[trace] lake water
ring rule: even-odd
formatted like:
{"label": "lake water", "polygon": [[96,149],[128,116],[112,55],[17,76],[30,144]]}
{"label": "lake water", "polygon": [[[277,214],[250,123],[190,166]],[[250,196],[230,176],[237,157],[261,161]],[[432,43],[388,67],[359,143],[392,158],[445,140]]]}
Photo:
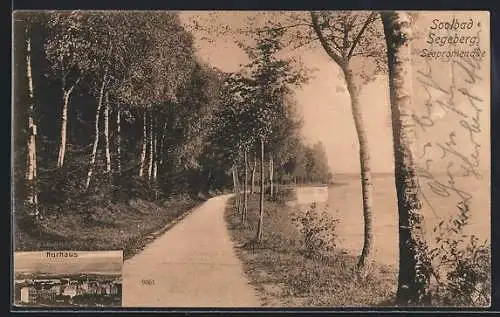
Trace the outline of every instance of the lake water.
{"label": "lake water", "polygon": [[[339,219],[337,231],[338,238],[337,246],[359,256],[363,245],[363,214],[361,194],[361,185],[358,178],[351,176],[337,177],[337,181],[344,184],[328,188],[327,203],[317,204]],[[394,177],[390,175],[373,176],[373,254],[376,261],[391,265],[396,265],[398,260],[397,203],[394,181]],[[490,183],[488,178],[477,180],[471,178],[455,177],[456,187],[472,195],[469,223],[464,229],[464,233],[477,235],[480,239],[490,239]],[[458,213],[457,203],[460,199],[450,192],[448,197],[437,195],[425,181],[421,180],[422,190],[430,203],[423,203],[423,209],[429,244],[433,245],[432,229],[440,221]],[[444,184],[448,179],[441,175],[440,180]]]}

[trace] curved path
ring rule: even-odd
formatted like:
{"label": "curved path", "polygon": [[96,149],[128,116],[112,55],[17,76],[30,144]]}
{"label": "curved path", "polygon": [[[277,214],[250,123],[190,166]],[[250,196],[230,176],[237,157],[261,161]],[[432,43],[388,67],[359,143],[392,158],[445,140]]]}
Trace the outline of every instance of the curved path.
{"label": "curved path", "polygon": [[262,306],[253,288],[249,283],[243,271],[241,264],[234,251],[224,219],[224,211],[227,200],[231,195],[217,196],[210,199],[193,211],[181,221],[149,245],[140,253],[125,262],[123,269],[123,288],[122,307],[255,307]]}

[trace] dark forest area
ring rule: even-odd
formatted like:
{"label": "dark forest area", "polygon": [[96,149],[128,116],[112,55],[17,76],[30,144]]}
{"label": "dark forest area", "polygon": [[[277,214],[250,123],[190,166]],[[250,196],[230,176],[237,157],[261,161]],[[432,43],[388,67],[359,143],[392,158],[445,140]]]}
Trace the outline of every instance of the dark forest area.
{"label": "dark forest area", "polygon": [[[112,240],[123,240],[118,236],[120,231],[129,232],[127,222],[140,222],[147,232],[158,228],[156,224],[170,220],[207,198],[241,183],[246,167],[253,189],[260,179],[260,173],[256,173],[260,159],[260,139],[265,145],[264,178],[268,188],[274,183],[308,182],[329,183],[331,176],[322,144],[306,145],[300,135],[300,119],[297,114],[290,87],[306,79],[286,61],[275,57],[278,41],[260,36],[260,45],[251,52],[253,60],[247,67],[251,74],[247,77],[223,72],[200,61],[196,54],[192,35],[181,24],[177,14],[169,12],[142,13],[110,12],[76,12],[19,13],[15,15],[14,68],[14,180],[17,235],[16,248],[30,248],[23,241],[63,240],[46,246],[72,246],[92,248],[92,239],[97,239],[103,248],[111,246],[105,240],[112,226],[120,229]],[[87,230],[88,238],[74,244],[67,235],[77,232],[84,237]],[[166,214],[143,216],[152,210],[163,210],[168,207]],[[116,248],[126,241],[116,242]]]}

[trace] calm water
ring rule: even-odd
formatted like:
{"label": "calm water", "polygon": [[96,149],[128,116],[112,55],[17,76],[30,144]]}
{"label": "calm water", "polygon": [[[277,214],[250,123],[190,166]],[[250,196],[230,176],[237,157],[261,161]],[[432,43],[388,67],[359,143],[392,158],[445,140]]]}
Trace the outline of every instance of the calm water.
{"label": "calm water", "polygon": [[[363,243],[363,219],[360,181],[351,176],[336,179],[345,185],[331,187],[328,191],[328,200],[326,204],[319,204],[340,221],[337,230],[338,238],[338,247],[345,249],[351,253],[358,255],[361,251]],[[373,208],[374,258],[378,261],[393,265],[397,264],[398,253],[397,208],[393,176],[373,176]],[[490,239],[490,186],[489,179],[478,181],[468,178],[456,178],[456,187],[472,195],[470,217],[469,223],[464,230],[466,234],[473,234],[482,239]],[[432,229],[440,221],[458,213],[456,205],[460,199],[457,195],[450,193],[449,197],[442,197],[431,191],[428,183],[420,182],[429,203],[424,203],[424,212],[426,226],[429,236],[428,241],[432,245]],[[439,179],[442,183],[447,183],[447,177]]]}

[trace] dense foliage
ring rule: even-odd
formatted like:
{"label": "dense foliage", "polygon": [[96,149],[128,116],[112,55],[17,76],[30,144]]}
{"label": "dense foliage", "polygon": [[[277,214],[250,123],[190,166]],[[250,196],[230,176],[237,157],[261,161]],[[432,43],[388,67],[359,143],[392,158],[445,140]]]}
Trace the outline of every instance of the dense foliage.
{"label": "dense foliage", "polygon": [[[247,152],[249,165],[257,159],[259,137],[264,137],[274,160],[272,173],[278,182],[291,179],[292,174],[307,170],[313,179],[322,174],[328,176],[325,153],[303,155],[299,164],[300,151],[311,152],[300,137],[300,125],[290,87],[305,80],[287,61],[275,58],[279,43],[276,38],[260,37],[258,46],[246,49],[253,62],[245,67],[251,75],[246,77],[239,73],[226,74],[197,59],[192,34],[183,27],[177,14],[170,12],[103,12],[55,11],[35,13],[17,13],[15,26],[15,99],[14,116],[15,168],[17,215],[30,214],[20,208],[30,188],[25,187],[25,170],[30,166],[37,170],[35,190],[41,217],[55,213],[84,212],[92,206],[114,201],[127,201],[134,198],[161,200],[177,194],[206,195],[231,187],[231,169],[236,164],[242,164],[243,152]],[[29,83],[26,75],[29,67],[32,75],[34,108],[33,119],[36,125],[36,147],[27,149]],[[36,153],[35,162],[28,162],[26,158],[29,151]],[[31,59],[30,64],[25,63],[28,55]]]}

